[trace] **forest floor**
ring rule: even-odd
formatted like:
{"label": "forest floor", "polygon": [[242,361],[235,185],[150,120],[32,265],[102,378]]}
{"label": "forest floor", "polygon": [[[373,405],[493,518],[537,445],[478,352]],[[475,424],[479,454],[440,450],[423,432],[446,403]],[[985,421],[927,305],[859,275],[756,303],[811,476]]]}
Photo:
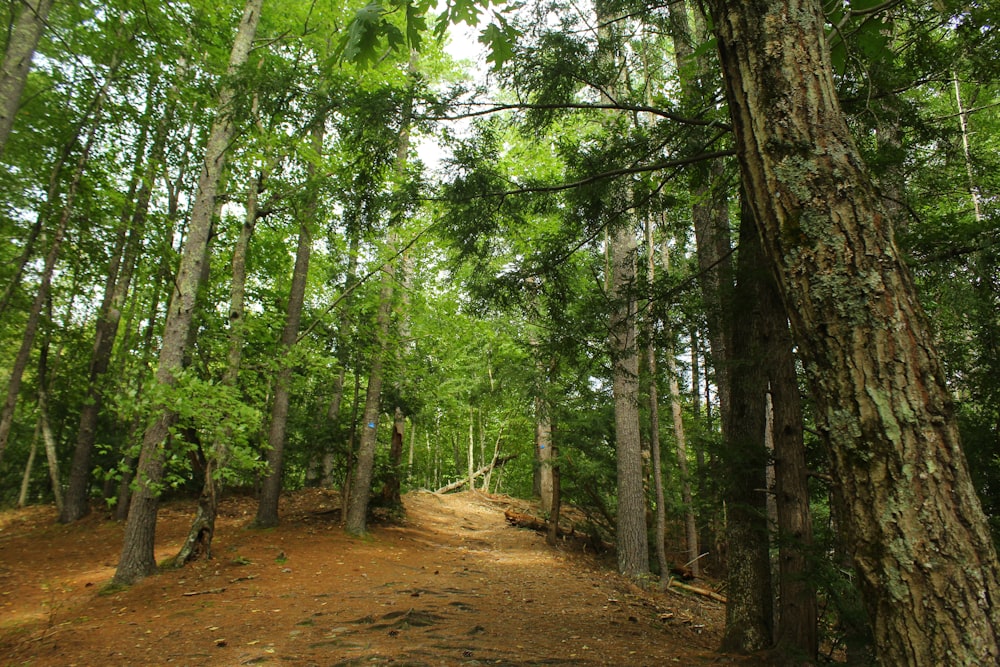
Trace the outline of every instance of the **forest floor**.
{"label": "forest floor", "polygon": [[[97,512],[71,526],[58,525],[53,507],[0,511],[0,665],[323,665],[663,665],[752,664],[744,660],[715,653],[725,618],[721,603],[679,591],[647,592],[625,582],[604,563],[567,542],[553,549],[541,534],[506,524],[503,509],[529,510],[523,501],[466,492],[448,495],[414,492],[405,497],[406,516],[401,521],[377,523],[366,538],[348,537],[339,525],[339,498],[335,492],[312,489],[282,497],[282,526],[266,530],[249,529],[256,507],[250,498],[228,498],[222,503],[212,558],[161,572],[126,590],[107,592],[120,549],[123,527]],[[193,515],[192,502],[172,502],[160,508],[156,558],[165,561],[178,551]]]}

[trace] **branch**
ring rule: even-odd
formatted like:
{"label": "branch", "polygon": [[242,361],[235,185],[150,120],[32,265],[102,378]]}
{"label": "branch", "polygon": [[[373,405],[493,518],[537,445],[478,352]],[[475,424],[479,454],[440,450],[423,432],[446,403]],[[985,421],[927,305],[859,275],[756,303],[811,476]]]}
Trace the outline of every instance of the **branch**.
{"label": "branch", "polygon": [[314,331],[324,317],[357,288],[381,270],[408,250],[425,234],[438,223],[434,222],[425,227],[409,240],[407,244],[379,265],[368,272],[358,280],[345,288],[343,292],[320,313],[296,338],[296,344]]}
{"label": "branch", "polygon": [[458,489],[467,484],[471,484],[472,480],[480,477],[490,471],[495,467],[501,466],[508,461],[517,457],[517,453],[516,454],[496,458],[488,464],[473,473],[471,479],[467,476],[432,492],[439,495]]}
{"label": "branch", "polygon": [[421,116],[421,120],[458,120],[478,117],[511,110],[558,110],[562,109],[589,110],[617,110],[648,113],[684,124],[699,126],[718,127],[727,131],[731,130],[731,126],[718,120],[706,120],[682,116],[654,107],[643,105],[634,105],[615,103],[598,104],[568,103],[533,104],[531,103],[501,104],[470,103],[463,105],[469,107],[486,107],[479,110],[453,115],[443,115],[437,116],[431,115]]}
{"label": "branch", "polygon": [[[592,175],[576,181],[556,185],[527,187],[503,191],[482,193],[459,201],[467,201],[480,198],[504,198],[510,196],[525,194],[558,192],[573,189],[587,185],[606,179],[627,175],[643,173],[665,169],[679,167],[703,161],[726,157],[735,156],[735,151],[726,149],[673,160],[667,160],[652,164],[621,168]],[[441,197],[426,198],[431,201],[457,201]]]}

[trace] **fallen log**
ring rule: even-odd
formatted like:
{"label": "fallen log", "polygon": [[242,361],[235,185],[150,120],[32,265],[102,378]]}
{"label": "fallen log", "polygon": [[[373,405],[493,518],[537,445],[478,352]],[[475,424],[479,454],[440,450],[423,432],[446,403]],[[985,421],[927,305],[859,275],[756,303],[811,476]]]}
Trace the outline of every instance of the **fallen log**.
{"label": "fallen log", "polygon": [[[507,509],[504,513],[507,522],[516,527],[520,527],[542,532],[547,532],[548,528],[548,522],[541,518]],[[568,531],[561,526],[558,529],[557,536],[566,537],[575,535],[575,526],[571,525]]]}
{"label": "fallen log", "polygon": [[686,584],[674,578],[670,578],[668,582],[668,587],[672,587],[706,597],[724,604],[727,604],[727,598],[715,591],[701,587]]}
{"label": "fallen log", "polygon": [[[488,464],[473,473],[472,480],[482,476],[488,472],[492,471],[495,467],[499,467],[508,461],[516,458],[516,454],[496,458]],[[463,486],[470,484],[470,478],[467,476],[434,491],[435,494],[442,494],[459,489]]]}

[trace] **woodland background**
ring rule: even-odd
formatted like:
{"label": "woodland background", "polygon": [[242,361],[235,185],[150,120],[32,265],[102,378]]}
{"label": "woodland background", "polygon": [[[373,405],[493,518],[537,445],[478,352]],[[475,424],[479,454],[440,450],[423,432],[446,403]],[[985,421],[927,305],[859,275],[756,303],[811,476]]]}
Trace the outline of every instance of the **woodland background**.
{"label": "woodland background", "polygon": [[[796,600],[807,628],[794,631],[797,649],[815,654],[817,633],[861,656],[872,641],[839,529],[824,438],[751,222],[742,210],[735,151],[710,22],[696,3],[543,2],[495,11],[464,0],[440,7],[287,0],[278,3],[8,0],[0,117],[0,366],[7,387],[0,422],[0,500],[6,504],[57,502],[62,522],[75,521],[99,502],[130,521],[118,578],[123,584],[145,575],[159,497],[201,498],[183,562],[209,548],[219,493],[259,494],[258,526],[278,523],[280,491],[316,484],[343,490],[347,529],[364,533],[370,503],[398,506],[400,490],[441,487],[465,479],[488,491],[539,497],[549,519],[569,502],[585,511],[594,541],[617,543],[621,571],[647,581],[677,566],[718,577],[764,553],[762,590],[773,591],[768,559],[791,558],[798,564],[776,606]],[[996,202],[1000,132],[996,8],[989,3],[863,1],[826,3],[826,32],[840,105],[886,209],[940,351],[973,482],[995,535],[1000,514],[1000,283]],[[448,24],[475,25],[488,52],[485,79],[441,48]],[[784,377],[740,396],[738,377],[771,353],[754,343],[765,329],[783,350]],[[796,491],[775,493],[775,428],[797,431]],[[734,647],[757,649],[781,634],[770,627],[727,636]],[[731,532],[741,511],[749,515],[743,533]]]}

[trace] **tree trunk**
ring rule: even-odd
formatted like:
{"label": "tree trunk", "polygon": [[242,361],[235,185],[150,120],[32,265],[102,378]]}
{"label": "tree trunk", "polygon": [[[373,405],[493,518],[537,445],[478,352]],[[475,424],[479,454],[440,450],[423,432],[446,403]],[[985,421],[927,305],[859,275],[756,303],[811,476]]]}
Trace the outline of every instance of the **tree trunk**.
{"label": "tree trunk", "polygon": [[[721,160],[697,162],[689,172],[692,192],[692,216],[696,241],[700,291],[705,304],[709,343],[714,363],[715,381],[721,408],[721,428],[724,438],[728,427],[726,406],[729,400],[729,348],[732,344],[726,322],[729,295],[733,284],[727,186]],[[682,94],[687,104],[696,108],[708,105],[708,94],[701,83],[713,80],[711,67],[704,55],[698,55],[695,50],[695,40],[689,25],[689,17],[685,1],[669,2],[669,28],[674,46],[675,66],[683,75],[681,79]],[[692,132],[689,143],[692,151],[699,152],[708,138],[704,132]]]}
{"label": "tree trunk", "polygon": [[[650,444],[652,471],[654,486],[655,523],[654,524],[655,548],[661,584],[665,584],[670,568],[665,549],[666,516],[661,453],[657,360],[654,338],[658,322],[651,316],[645,319],[646,361],[649,378],[649,393],[648,398],[650,429]],[[649,297],[651,301],[655,282],[656,261],[654,232],[652,218],[646,217],[646,247],[647,255],[646,278]],[[672,345],[667,352],[672,355]],[[683,439],[683,425],[680,432]],[[648,312],[652,313],[653,309],[649,308]]]}
{"label": "tree trunk", "polygon": [[[264,168],[249,184],[244,220],[233,253],[229,316],[230,327],[228,339],[227,365],[222,377],[222,384],[232,388],[237,385],[245,337],[244,333],[246,270],[246,259],[259,211],[259,195],[269,168]],[[220,494],[222,489],[216,473],[226,465],[229,458],[229,446],[227,442],[213,442],[203,454],[204,466],[204,479],[195,516],[185,541],[172,564],[179,567],[203,555],[210,559]]]}
{"label": "tree trunk", "polygon": [[11,367],[5,402],[0,410],[0,462],[6,448],[13,423],[18,395],[24,372],[27,367],[41,321],[42,309],[48,299],[53,275],[72,212],[75,199],[95,136],[99,120],[101,103],[110,81],[110,76],[98,94],[91,126],[77,162],[73,176],[44,263],[37,291],[29,312],[21,345]]}
{"label": "tree trunk", "polygon": [[[309,227],[315,219],[318,205],[317,196],[314,191],[300,224],[298,243],[289,296],[286,320],[280,343],[280,359],[269,430],[267,455],[268,473],[263,482],[255,524],[259,527],[270,527],[278,525],[278,504],[283,480],[283,458],[290,397],[290,385],[292,378],[292,368],[288,360],[293,347],[297,341],[306,290],[312,238]],[[322,118],[313,130],[313,150],[321,154],[326,121]],[[310,182],[315,175],[315,167],[310,165]]]}
{"label": "tree trunk", "polygon": [[[133,181],[127,201],[132,205],[131,215],[125,210],[120,221],[115,250],[109,265],[103,300],[98,314],[87,383],[87,396],[81,408],[80,419],[64,505],[59,518],[60,523],[68,523],[80,519],[89,512],[88,493],[91,455],[97,435],[97,423],[103,401],[100,379],[106,374],[110,364],[123,308],[137,260],[157,168],[162,161],[170,114],[168,113],[159,121],[149,158],[144,153],[144,135],[137,144]],[[147,105],[153,107],[153,84],[147,97]]]}
{"label": "tree trunk", "polygon": [[[674,346],[668,343],[665,353],[667,368],[673,430],[675,439],[675,447],[681,486],[681,496],[685,511],[685,530],[688,559],[686,566],[690,568],[692,575],[696,577],[700,576],[700,543],[688,465],[687,440],[683,422],[683,414]],[[664,241],[661,252],[663,267],[668,273],[670,269],[668,244]],[[693,349],[698,348],[693,343]],[[693,377],[697,371],[692,371]]]}
{"label": "tree trunk", "polygon": [[37,454],[37,444],[41,428],[41,422],[39,418],[36,424],[35,431],[32,440],[28,459],[26,463],[18,498],[17,507],[22,508],[27,505],[28,494],[35,458]]}
{"label": "tree trunk", "polygon": [[[174,289],[164,328],[155,381],[159,386],[175,385],[175,374],[182,369],[210,234],[217,190],[235,128],[230,111],[236,91],[227,84],[220,90],[216,117],[209,134],[204,161]],[[155,571],[156,565],[153,551],[158,503],[158,488],[161,482],[168,432],[177,415],[165,404],[154,407],[155,418],[144,433],[137,471],[138,485],[131,498],[121,557],[114,578],[115,583],[129,585]],[[262,0],[248,0],[232,48],[227,76],[232,76],[247,60],[258,23]]]}
{"label": "tree trunk", "polygon": [[[766,501],[765,471],[768,461],[768,453],[765,446],[766,392],[767,387],[762,346],[763,334],[758,275],[752,254],[741,252],[738,257],[737,278],[732,310],[731,387],[728,422],[729,429],[722,458],[725,478],[723,495],[726,504],[727,588],[726,624],[721,650],[733,652],[753,652],[772,645],[773,615]],[[756,233],[746,210],[741,223],[741,244],[748,235]]]}
{"label": "tree trunk", "polygon": [[710,0],[742,174],[763,238],[765,252],[776,272],[813,393],[819,427],[830,443],[834,497],[874,629],[878,658],[884,665],[993,664],[1000,656],[1000,571],[993,543],[962,452],[951,396],[910,276],[839,107],[824,32],[823,10],[815,0],[794,0],[752,4]]}
{"label": "tree trunk", "polygon": [[808,472],[803,434],[803,418],[796,366],[786,312],[772,274],[765,269],[766,262],[755,225],[753,234],[741,235],[740,253],[750,255],[760,280],[759,299],[762,322],[765,364],[771,400],[774,475],[775,481],[774,496],[777,514],[778,578],[778,621],[775,644],[781,653],[811,661],[816,659],[818,648],[817,623],[818,610],[814,577],[809,561],[812,544],[812,520],[809,503]]}
{"label": "tree trunk", "polygon": [[25,0],[10,32],[2,65],[0,65],[0,156],[2,156],[18,109],[33,57],[46,23],[53,0]]}
{"label": "tree trunk", "polygon": [[549,545],[556,546],[559,534],[559,523],[561,507],[561,489],[558,459],[558,453],[553,445],[552,458],[552,483],[553,487],[551,495],[550,509],[547,524],[546,540]]}
{"label": "tree trunk", "polygon": [[[616,516],[616,541],[619,573],[641,581],[649,575],[648,537],[645,520],[646,504],[643,482],[643,460],[640,436],[636,290],[637,244],[632,222],[631,196],[626,183],[615,185],[614,193],[605,204],[609,220],[607,258],[611,312],[609,326],[609,349],[611,358],[614,405],[618,504]],[[599,57],[603,63],[619,68],[621,64],[624,35],[611,7],[607,2],[600,2],[595,7],[597,16]],[[612,93],[625,82],[617,81],[611,85]],[[608,95],[603,94],[604,102],[613,102]]]}
{"label": "tree trunk", "polygon": [[648,538],[645,520],[646,504],[643,483],[643,460],[640,440],[639,411],[638,355],[636,329],[637,311],[634,284],[636,272],[636,238],[629,227],[612,231],[612,295],[614,308],[610,325],[617,463],[618,504],[616,522],[616,546],[619,572],[633,579],[641,579],[648,575]]}
{"label": "tree trunk", "polygon": [[42,386],[38,392],[38,402],[39,418],[51,485],[55,504],[58,511],[63,512],[63,496],[55,437],[52,431],[48,415],[48,409],[47,390]]}
{"label": "tree trunk", "polygon": [[[384,364],[390,351],[391,316],[393,301],[393,284],[396,273],[388,263],[383,270],[376,321],[375,352],[370,372],[363,419],[363,427],[355,473],[352,480],[345,524],[347,532],[357,535],[366,533],[368,504],[370,499],[377,431],[377,424],[381,407],[381,390],[383,379]],[[410,127],[412,119],[413,92],[412,87],[402,110],[400,134],[396,148],[395,171],[401,177],[405,174],[410,144]],[[387,248],[391,251],[396,245],[396,227],[401,223],[405,211],[401,202],[397,202],[391,216],[389,231],[387,235]],[[409,69],[411,84],[415,79],[415,61],[411,58]]]}
{"label": "tree trunk", "polygon": [[401,489],[401,478],[402,456],[405,425],[405,417],[401,409],[397,406],[394,410],[393,426],[390,440],[389,463],[390,470],[382,489],[382,503],[386,506],[398,510],[402,510]]}
{"label": "tree trunk", "polygon": [[552,429],[550,409],[544,397],[536,396],[534,400],[535,410],[535,442],[537,474],[538,487],[537,491],[542,512],[551,512],[554,483],[552,472]]}

